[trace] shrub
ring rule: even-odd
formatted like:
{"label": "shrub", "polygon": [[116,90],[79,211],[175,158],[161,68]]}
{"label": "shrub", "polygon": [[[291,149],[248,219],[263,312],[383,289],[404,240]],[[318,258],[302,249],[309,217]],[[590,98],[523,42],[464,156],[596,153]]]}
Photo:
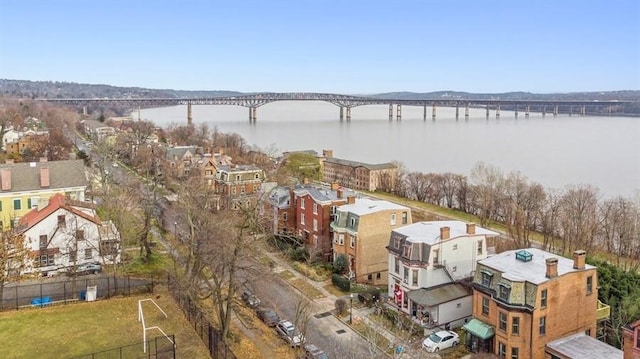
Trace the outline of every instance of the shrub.
{"label": "shrub", "polygon": [[332,283],[345,292],[349,292],[351,284],[349,280],[345,278],[338,274],[333,274],[332,277]]}
{"label": "shrub", "polygon": [[339,254],[336,258],[333,263],[334,271],[336,273],[343,273],[348,267],[348,263],[346,255],[342,254]]}
{"label": "shrub", "polygon": [[307,262],[309,258],[309,253],[306,247],[297,247],[290,252],[290,258],[295,261],[303,262]]}

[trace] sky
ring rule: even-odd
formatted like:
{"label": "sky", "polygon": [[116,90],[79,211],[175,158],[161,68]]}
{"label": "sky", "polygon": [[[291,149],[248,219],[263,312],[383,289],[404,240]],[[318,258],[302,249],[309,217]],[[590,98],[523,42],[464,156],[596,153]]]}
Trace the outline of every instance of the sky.
{"label": "sky", "polygon": [[39,81],[57,81],[182,90],[229,90],[245,92],[323,92],[349,94],[368,94],[400,91],[427,92],[444,90],[489,93],[520,91],[539,93],[630,90],[640,90],[640,1],[636,0],[536,0],[532,1],[452,0],[431,1],[427,0],[298,0],[294,1],[264,0],[203,1],[188,0],[0,0],[0,78]]}

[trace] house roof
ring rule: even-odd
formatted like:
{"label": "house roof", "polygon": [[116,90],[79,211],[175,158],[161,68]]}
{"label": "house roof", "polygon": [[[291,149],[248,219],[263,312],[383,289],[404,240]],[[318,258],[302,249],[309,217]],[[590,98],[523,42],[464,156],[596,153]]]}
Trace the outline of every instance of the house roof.
{"label": "house roof", "polygon": [[546,346],[548,351],[554,352],[570,358],[581,359],[579,358],[602,359],[623,359],[623,351],[598,340],[581,332],[576,334],[570,335],[548,343]]}
{"label": "house roof", "polygon": [[[550,280],[546,276],[546,258],[557,258],[557,269],[558,277],[573,272],[581,270],[573,268],[573,260],[548,252],[535,248],[529,248],[525,250],[532,255],[530,261],[523,261],[516,259],[516,253],[521,250],[509,250],[478,261],[478,263],[501,272],[502,278],[513,281],[527,281],[534,284],[540,284]],[[596,267],[586,264],[584,269],[595,269]]]}
{"label": "house roof", "polygon": [[392,231],[406,237],[406,240],[412,243],[418,243],[435,244],[440,242],[441,228],[446,227],[450,228],[450,238],[463,237],[476,235],[493,236],[497,236],[500,234],[498,233],[475,225],[475,234],[467,234],[467,223],[460,221],[424,221],[415,223],[394,230]]}
{"label": "house roof", "polygon": [[344,212],[349,212],[361,216],[383,211],[388,210],[404,210],[409,211],[409,207],[402,206],[388,201],[382,200],[375,200],[368,198],[356,198],[355,203],[351,204],[345,204],[338,207],[338,210]]}
{"label": "house roof", "polygon": [[[23,232],[31,228],[46,218],[59,209],[64,209],[78,216],[86,219],[97,224],[101,224],[100,218],[92,215],[79,209],[72,205],[70,201],[62,194],[58,193],[51,197],[46,207],[41,209],[34,208],[19,219],[18,225],[21,231]],[[77,202],[73,202],[76,206],[80,203]]]}
{"label": "house roof", "polygon": [[373,164],[369,164],[355,161],[340,159],[332,157],[327,157],[329,158],[325,158],[324,162],[333,163],[345,166],[354,167],[363,167],[371,170],[394,169],[398,167],[391,163]]}
{"label": "house roof", "polygon": [[0,169],[9,169],[11,176],[11,188],[0,192],[1,193],[6,193],[39,190],[42,189],[40,178],[40,168],[49,168],[49,185],[45,189],[56,189],[74,187],[84,187],[88,186],[88,181],[86,176],[84,163],[83,160],[64,160],[62,161],[32,162],[28,162],[9,164],[0,164]]}
{"label": "house roof", "polygon": [[284,187],[280,186],[276,186],[270,193],[268,199],[270,203],[280,209],[290,208],[290,192],[289,188]]}
{"label": "house roof", "polygon": [[430,307],[439,305],[460,298],[472,295],[465,287],[457,283],[448,283],[440,286],[425,288],[409,291],[407,294],[408,298],[420,305]]}
{"label": "house roof", "polygon": [[344,188],[340,188],[340,191],[342,191],[342,197],[338,197],[338,190],[333,190],[329,188],[320,187],[312,185],[307,185],[295,188],[294,193],[298,196],[303,196],[308,193],[315,201],[319,203],[324,202],[331,202],[341,200],[347,201],[347,196],[355,196],[356,192],[350,189]]}
{"label": "house roof", "polygon": [[179,160],[183,160],[184,155],[189,151],[194,156],[198,151],[202,152],[200,147],[196,146],[175,146],[173,147],[166,147],[166,158],[169,160],[173,160],[175,156]]}

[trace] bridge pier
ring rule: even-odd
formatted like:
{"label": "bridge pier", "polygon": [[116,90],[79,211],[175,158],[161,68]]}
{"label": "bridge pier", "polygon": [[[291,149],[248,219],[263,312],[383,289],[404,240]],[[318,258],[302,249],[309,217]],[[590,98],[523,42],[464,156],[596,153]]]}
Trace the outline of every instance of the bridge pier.
{"label": "bridge pier", "polygon": [[586,107],[587,106],[583,105],[581,107],[581,115],[582,117],[586,116]]}
{"label": "bridge pier", "polygon": [[393,104],[390,104],[389,107],[389,121],[392,121],[393,119]]}
{"label": "bridge pier", "polygon": [[558,105],[556,105],[558,104],[554,105],[553,112],[553,116],[556,117],[558,116]]}
{"label": "bridge pier", "polygon": [[425,105],[427,104],[423,105],[423,121],[426,121],[427,117],[427,105]]}
{"label": "bridge pier", "polygon": [[529,118],[530,114],[530,105],[527,105],[526,107],[525,118]]}
{"label": "bridge pier", "polygon": [[347,107],[346,110],[346,121],[349,122],[351,121],[351,107]]}
{"label": "bridge pier", "polygon": [[515,107],[515,111],[514,115],[515,113],[515,117],[517,120],[518,116],[518,104],[516,104]]}
{"label": "bridge pier", "polygon": [[500,105],[497,105],[496,110],[496,119],[499,119],[500,117]]}
{"label": "bridge pier", "polygon": [[140,106],[138,106],[137,113],[137,117],[138,121],[141,121],[141,111]]}
{"label": "bridge pier", "polygon": [[487,103],[486,108],[486,119],[489,119],[490,113],[490,107]]}
{"label": "bridge pier", "polygon": [[188,126],[191,126],[192,124],[192,106],[191,102],[188,102],[187,105],[187,118]]}
{"label": "bridge pier", "polygon": [[341,122],[344,120],[344,108],[345,107],[341,106],[339,108],[339,118]]}
{"label": "bridge pier", "polygon": [[459,118],[459,104],[456,104],[455,119],[458,120]]}
{"label": "bridge pier", "polygon": [[87,114],[88,116],[88,113],[87,106],[83,106],[82,110],[82,114],[86,116]]}
{"label": "bridge pier", "polygon": [[470,105],[471,104],[467,103],[465,109],[465,120],[468,120],[469,119],[469,115]]}
{"label": "bridge pier", "polygon": [[402,116],[402,107],[399,103],[397,106],[396,120],[399,121],[401,120]]}
{"label": "bridge pier", "polygon": [[543,105],[542,108],[542,117],[544,118],[546,115],[546,105]]}
{"label": "bridge pier", "polygon": [[570,118],[573,114],[573,105],[570,106],[569,114]]}
{"label": "bridge pier", "polygon": [[435,102],[432,106],[432,120],[435,120],[436,118],[436,107]]}

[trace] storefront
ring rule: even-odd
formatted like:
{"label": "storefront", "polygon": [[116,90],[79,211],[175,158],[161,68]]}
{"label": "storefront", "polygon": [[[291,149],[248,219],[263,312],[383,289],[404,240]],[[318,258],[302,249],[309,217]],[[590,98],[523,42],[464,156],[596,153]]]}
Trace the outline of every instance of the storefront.
{"label": "storefront", "polygon": [[472,353],[493,353],[493,344],[494,330],[492,326],[484,323],[477,319],[472,319],[462,327],[466,331],[465,340],[465,344]]}

